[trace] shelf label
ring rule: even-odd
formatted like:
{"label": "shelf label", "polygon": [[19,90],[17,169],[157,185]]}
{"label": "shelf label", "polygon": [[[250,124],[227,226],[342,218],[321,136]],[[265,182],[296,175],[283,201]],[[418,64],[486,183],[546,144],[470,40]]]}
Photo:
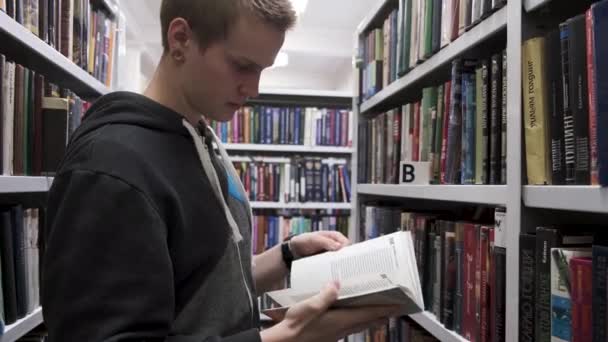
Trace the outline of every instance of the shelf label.
{"label": "shelf label", "polygon": [[431,174],[431,162],[423,162],[401,161],[400,164],[400,173],[399,182],[400,184],[419,185],[426,185],[430,184]]}

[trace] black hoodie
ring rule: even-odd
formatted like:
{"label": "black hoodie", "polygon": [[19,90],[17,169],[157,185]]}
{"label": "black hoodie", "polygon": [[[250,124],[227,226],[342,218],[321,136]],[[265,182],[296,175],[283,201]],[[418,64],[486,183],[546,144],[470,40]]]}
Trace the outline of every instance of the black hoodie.
{"label": "black hoodie", "polygon": [[73,136],[49,194],[42,276],[42,300],[44,320],[49,328],[49,342],[88,341],[169,341],[173,342],[230,341],[260,341],[258,311],[252,297],[250,230],[251,224],[250,210],[228,161],[216,155],[211,149],[212,133],[203,125],[196,130],[177,113],[141,95],[122,92],[104,96],[94,104]]}

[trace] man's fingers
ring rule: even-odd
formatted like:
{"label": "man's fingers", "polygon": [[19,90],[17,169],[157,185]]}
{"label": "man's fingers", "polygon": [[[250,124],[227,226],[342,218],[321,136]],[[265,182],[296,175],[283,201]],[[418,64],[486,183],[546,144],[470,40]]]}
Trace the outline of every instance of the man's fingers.
{"label": "man's fingers", "polygon": [[338,284],[330,283],[325,287],[316,295],[300,303],[293,307],[292,314],[296,316],[300,320],[308,322],[309,321],[328,310],[328,309],[338,298]]}
{"label": "man's fingers", "polygon": [[332,311],[333,314],[338,315],[343,319],[347,321],[347,326],[356,327],[360,325],[368,325],[375,321],[388,318],[389,317],[397,315],[400,307],[392,305],[393,306],[377,306],[353,309],[340,309]]}
{"label": "man's fingers", "polygon": [[341,233],[336,231],[320,231],[319,233],[324,236],[328,237],[341,244],[342,247],[346,246],[350,244],[350,240]]}

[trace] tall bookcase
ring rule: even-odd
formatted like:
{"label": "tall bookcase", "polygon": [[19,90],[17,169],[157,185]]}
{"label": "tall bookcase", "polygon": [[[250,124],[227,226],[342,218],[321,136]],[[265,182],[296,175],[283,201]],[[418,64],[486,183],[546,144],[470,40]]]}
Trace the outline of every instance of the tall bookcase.
{"label": "tall bookcase", "polygon": [[[233,162],[253,160],[257,157],[264,156],[277,157],[285,162],[289,162],[289,158],[296,156],[311,156],[323,158],[345,158],[350,165],[352,173],[355,149],[351,146],[321,146],[278,144],[223,143]],[[261,89],[259,97],[249,100],[247,106],[298,107],[306,107],[346,109],[350,110],[352,105],[352,95],[348,92],[293,89]],[[352,210],[352,201],[348,202],[329,203],[325,202],[262,202],[252,201],[251,205],[252,209],[301,210]],[[351,175],[351,190],[355,183]],[[352,123],[348,129],[353,130]]]}
{"label": "tall bookcase", "polygon": [[[359,85],[354,90],[354,105],[355,117],[372,116],[401,104],[412,97],[411,92],[421,92],[424,87],[449,78],[449,66],[454,59],[460,57],[475,57],[488,46],[502,45],[507,51],[507,177],[506,185],[411,185],[357,184],[354,191],[354,207],[370,198],[399,199],[408,205],[416,202],[429,209],[438,209],[465,204],[506,207],[506,246],[507,250],[506,281],[506,341],[518,341],[520,325],[519,309],[520,279],[520,249],[519,240],[521,232],[533,232],[538,225],[566,223],[582,223],[605,224],[608,213],[608,189],[597,186],[527,186],[525,176],[526,166],[524,153],[522,87],[522,45],[525,40],[545,31],[548,26],[554,27],[569,18],[582,13],[593,1],[574,2],[563,0],[508,0],[506,6],[496,11],[406,74],[364,101],[359,101]],[[391,10],[398,7],[398,0],[380,0],[366,18],[361,22],[355,35],[355,53],[358,53],[363,34],[371,28],[382,27],[382,22]],[[432,315],[426,313],[410,317],[441,341],[467,341],[460,336],[446,329]],[[356,67],[355,76],[358,81],[361,72]],[[358,239],[354,231],[350,238]]]}
{"label": "tall bookcase", "polygon": [[[110,92],[110,88],[66,57],[59,51],[52,47],[4,12],[0,10],[0,52],[11,60],[44,75],[46,79],[56,83],[60,87],[69,89],[82,98],[88,100],[93,100]],[[4,204],[12,204],[17,203],[26,206],[41,207],[45,205],[47,193],[53,182],[53,177],[15,176],[2,175],[0,179],[0,202]],[[1,342],[14,342],[38,326],[43,322],[42,308],[38,307],[24,317],[9,325],[5,326],[4,333],[0,338]],[[91,3],[100,8],[110,18],[115,18],[120,15],[118,0],[91,0]]]}
{"label": "tall bookcase", "polygon": [[[507,127],[507,185],[423,185],[363,184],[356,184],[353,199],[355,208],[369,199],[395,199],[418,208],[439,209],[453,206],[476,205],[503,207],[507,208],[507,275],[518,274],[519,257],[518,253],[522,203],[521,152],[522,141],[521,132],[522,126],[520,69],[522,34],[522,0],[508,0],[507,5],[496,11],[401,77],[364,101],[359,101],[359,68],[355,69],[354,109],[356,118],[372,116],[401,105],[414,98],[413,93],[422,93],[423,88],[449,79],[451,61],[458,57],[476,57],[478,52],[489,47],[502,46],[508,50]],[[371,28],[382,27],[382,23],[391,11],[399,6],[399,0],[381,0],[360,24],[354,37],[356,54],[363,41],[363,35]],[[506,341],[516,341],[518,328],[518,301],[513,299],[518,297],[518,277],[507,277]],[[410,317],[435,337],[442,341],[467,341],[462,337],[445,327],[430,313],[424,312]],[[355,223],[359,221],[357,209],[353,214]],[[354,231],[350,239],[359,239]]]}

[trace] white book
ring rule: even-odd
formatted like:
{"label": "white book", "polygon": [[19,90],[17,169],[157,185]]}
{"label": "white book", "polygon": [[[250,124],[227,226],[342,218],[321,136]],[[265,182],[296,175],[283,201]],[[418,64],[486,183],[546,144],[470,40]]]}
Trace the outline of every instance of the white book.
{"label": "white book", "polygon": [[441,47],[447,46],[451,41],[451,34],[453,19],[453,9],[452,5],[453,1],[451,0],[442,0],[442,8],[441,39]]}
{"label": "white book", "polygon": [[426,31],[425,18],[427,9],[427,5],[428,1],[426,0],[420,0],[419,9],[418,7],[419,13],[419,18],[418,22],[419,26],[418,48],[418,52],[417,61],[424,61],[425,43]]}
{"label": "white book", "polygon": [[290,307],[317,294],[328,283],[336,281],[340,283],[338,299],[332,307],[359,307],[385,305],[398,305],[402,307],[401,314],[406,315],[420,312],[424,309],[424,305],[411,232],[401,231],[348,246],[339,250],[297,260],[292,265],[290,280],[291,288],[269,292],[268,295],[279,307],[264,311],[266,315],[278,321],[282,319],[286,310]]}
{"label": "white book", "polygon": [[14,86],[15,82],[15,62],[6,62],[4,70],[3,81],[3,104],[4,106],[2,119],[3,125],[3,139],[2,143],[3,149],[3,174],[9,176],[13,174],[14,168],[13,164],[14,148],[14,122],[15,90]]}
{"label": "white book", "polygon": [[311,117],[311,108],[307,107],[304,114],[305,116],[304,138],[304,145],[307,146],[311,146]]}
{"label": "white book", "polygon": [[353,145],[353,132],[355,128],[354,125],[354,116],[352,111],[349,111],[348,114],[348,125],[347,129],[348,129],[347,133],[348,133],[347,141],[347,145],[348,147],[352,147]]}
{"label": "white book", "polygon": [[476,23],[480,21],[481,19],[481,4],[482,0],[472,0],[472,6],[471,21],[472,23]]}
{"label": "white book", "polygon": [[416,66],[418,58],[418,49],[419,29],[418,20],[419,22],[418,9],[421,0],[412,0],[412,11],[411,26],[411,30],[410,45],[411,43],[410,52],[410,68],[414,68]]}
{"label": "white book", "polygon": [[280,164],[279,167],[279,202],[282,202],[284,199],[283,193],[284,194],[286,190],[285,184],[285,180],[287,173],[286,173],[288,164]]}

